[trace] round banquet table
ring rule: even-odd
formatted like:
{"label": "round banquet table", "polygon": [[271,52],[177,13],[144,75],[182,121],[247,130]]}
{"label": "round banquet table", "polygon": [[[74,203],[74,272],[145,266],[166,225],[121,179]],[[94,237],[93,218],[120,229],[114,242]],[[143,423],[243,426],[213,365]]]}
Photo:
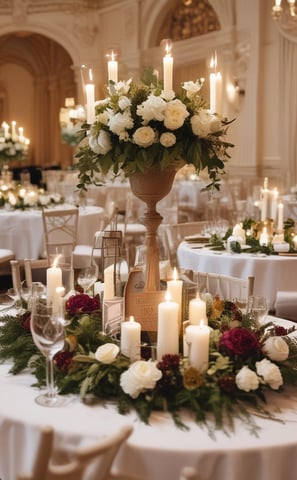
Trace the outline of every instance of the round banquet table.
{"label": "round banquet table", "polygon": [[[71,452],[77,445],[88,444],[97,439],[113,433],[125,424],[133,425],[134,431],[115,459],[112,471],[136,476],[146,480],[158,480],[163,479],[178,480],[183,466],[191,466],[197,468],[201,475],[201,480],[221,480],[225,478],[229,480],[281,480],[295,480],[297,467],[297,408],[296,389],[288,388],[280,396],[277,392],[267,396],[269,408],[276,413],[281,422],[254,415],[253,418],[259,428],[258,435],[253,435],[239,420],[235,420],[235,431],[228,435],[220,430],[215,431],[212,438],[207,428],[194,423],[187,412],[183,412],[183,419],[188,426],[189,430],[181,430],[175,426],[169,413],[154,412],[149,425],[142,423],[133,411],[125,417],[117,413],[116,406],[110,403],[89,406],[81,403],[76,396],[65,397],[69,401],[63,406],[48,409],[35,404],[34,399],[39,391],[32,386],[34,379],[29,373],[23,373],[16,376],[9,374],[10,363],[0,365],[0,386],[1,390],[0,413],[0,479],[5,480],[16,480],[16,475],[20,472],[30,472],[34,453],[37,426],[51,424],[55,430],[54,450],[56,455],[61,450]],[[96,468],[95,467],[83,480],[96,480]],[[278,324],[291,327],[291,322],[280,319],[275,319]],[[210,419],[209,428],[213,427]],[[274,320],[273,316],[266,320]]]}
{"label": "round banquet table", "polygon": [[[12,249],[17,260],[27,258],[35,260],[41,257],[44,252],[44,240],[43,231],[42,214],[40,209],[16,210],[10,210],[0,209],[0,247]],[[84,207],[79,207],[78,232],[77,244],[88,245],[92,245],[94,237],[95,231],[99,230],[104,216],[104,208],[96,206],[88,206]],[[73,205],[62,204],[56,207],[58,209],[73,208]]]}
{"label": "round banquet table", "polygon": [[277,291],[297,291],[297,278],[296,274],[297,264],[297,256],[281,255],[272,255],[241,253],[239,254],[222,251],[215,251],[197,244],[182,242],[179,246],[177,251],[178,263],[181,268],[196,271],[221,274],[243,278],[254,276],[255,280],[254,285],[254,294],[267,296],[270,311],[274,309]]}

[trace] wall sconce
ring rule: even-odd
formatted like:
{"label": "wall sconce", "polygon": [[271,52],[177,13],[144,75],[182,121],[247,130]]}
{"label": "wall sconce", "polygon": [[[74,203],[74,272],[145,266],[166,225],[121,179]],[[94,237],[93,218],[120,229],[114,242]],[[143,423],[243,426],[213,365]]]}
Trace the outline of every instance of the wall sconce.
{"label": "wall sconce", "polygon": [[[272,10],[272,16],[274,20],[279,20],[282,15],[285,14],[290,17],[296,17],[296,10],[295,1],[297,0],[287,0],[287,3],[284,8],[281,5],[282,0],[275,0],[275,5],[273,5]],[[289,9],[289,16],[287,10],[287,9]]]}
{"label": "wall sconce", "polygon": [[229,102],[232,106],[235,111],[235,112],[239,112],[242,107],[243,102],[245,95],[245,89],[239,84],[238,80],[233,81],[235,82],[227,82],[226,86],[226,90],[227,96]]}

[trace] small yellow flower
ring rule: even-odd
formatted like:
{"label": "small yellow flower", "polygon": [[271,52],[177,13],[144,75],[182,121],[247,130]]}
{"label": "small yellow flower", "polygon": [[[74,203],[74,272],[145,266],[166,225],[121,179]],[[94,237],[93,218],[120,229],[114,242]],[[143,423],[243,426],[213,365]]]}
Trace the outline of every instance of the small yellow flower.
{"label": "small yellow flower", "polygon": [[185,370],[183,378],[183,382],[184,386],[187,390],[193,390],[199,387],[203,384],[203,378],[200,372],[194,367],[190,367]]}
{"label": "small yellow flower", "polygon": [[65,340],[69,351],[72,352],[76,349],[78,343],[76,335],[68,335]]}

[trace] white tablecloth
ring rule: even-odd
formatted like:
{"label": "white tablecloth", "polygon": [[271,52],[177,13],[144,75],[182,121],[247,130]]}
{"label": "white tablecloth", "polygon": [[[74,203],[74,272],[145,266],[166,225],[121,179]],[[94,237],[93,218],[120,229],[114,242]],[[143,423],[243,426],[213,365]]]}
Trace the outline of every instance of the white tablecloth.
{"label": "white tablecloth", "polygon": [[[0,209],[0,247],[12,249],[17,259],[25,259],[23,258],[37,259],[43,254],[44,250],[43,227],[41,210],[36,209],[21,211],[20,210],[8,211],[4,209]],[[103,219],[104,211],[102,207],[93,206],[79,207],[78,232],[77,244],[92,245],[95,231],[99,230],[101,225],[101,220]],[[67,208],[67,205],[62,205],[56,208]],[[68,207],[73,209],[73,206]]]}
{"label": "white tablecloth", "polygon": [[[133,424],[134,432],[115,460],[114,471],[119,469],[121,473],[139,476],[145,480],[178,480],[181,469],[184,465],[196,467],[201,472],[201,480],[251,480],[296,480],[297,462],[297,409],[296,390],[289,390],[279,396],[277,393],[267,397],[270,408],[275,407],[278,417],[285,421],[281,423],[256,416],[254,420],[260,428],[258,437],[251,434],[241,422],[235,420],[235,432],[228,436],[220,430],[215,431],[215,439],[211,438],[206,427],[200,427],[190,419],[185,411],[183,418],[189,426],[189,430],[178,429],[174,424],[169,414],[155,412],[152,416],[150,425],[145,425],[139,420],[134,412],[124,416],[118,414],[114,404],[91,406],[84,405],[75,397],[65,406],[49,409],[38,405],[33,401],[38,392],[32,385],[34,378],[27,373],[16,376],[8,375],[9,365],[0,365],[0,479],[5,480],[15,480],[15,475],[21,470],[30,470],[36,435],[35,426],[51,424],[55,430],[55,446],[58,451],[61,446],[70,450],[83,442],[88,442],[114,432],[124,424]],[[277,319],[277,323],[288,326],[290,322]],[[87,480],[95,480],[94,476],[88,476]]]}
{"label": "white tablecloth", "polygon": [[197,271],[222,274],[243,278],[250,276],[255,276],[254,290],[254,294],[264,295],[268,298],[269,308],[273,310],[277,291],[297,291],[297,277],[296,273],[297,265],[297,257],[291,256],[254,254],[242,253],[238,254],[225,252],[218,252],[205,248],[199,248],[199,246],[183,242],[179,245],[177,254],[178,258],[178,263],[181,268]]}

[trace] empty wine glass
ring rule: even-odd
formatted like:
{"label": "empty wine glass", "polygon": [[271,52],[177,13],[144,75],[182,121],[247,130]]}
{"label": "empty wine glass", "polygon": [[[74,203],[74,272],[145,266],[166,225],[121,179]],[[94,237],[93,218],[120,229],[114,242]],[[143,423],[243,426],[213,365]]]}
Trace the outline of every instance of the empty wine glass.
{"label": "empty wine glass", "polygon": [[93,285],[97,280],[98,276],[97,267],[96,265],[91,265],[91,266],[81,269],[79,273],[77,278],[77,282],[83,289],[84,293],[88,293],[87,292]]}
{"label": "empty wine glass", "polygon": [[247,313],[248,303],[248,298],[235,297],[235,303],[236,305],[242,313],[242,314],[246,314]]}
{"label": "empty wine glass", "polygon": [[47,389],[46,393],[40,395],[34,400],[40,405],[49,407],[60,406],[65,400],[57,394],[54,384],[53,359],[54,355],[63,348],[65,334],[63,325],[58,316],[53,313],[53,304],[48,302],[48,298],[44,297],[35,297],[32,303],[31,324],[31,331],[34,342],[37,347],[46,358],[46,385]]}
{"label": "empty wine glass", "polygon": [[268,314],[268,306],[266,297],[261,295],[258,295],[254,296],[250,296],[248,300],[248,313],[250,313],[255,320],[258,325],[260,325]]}
{"label": "empty wine glass", "polygon": [[10,288],[7,290],[7,294],[14,302],[14,306],[16,310],[17,314],[21,313],[22,308],[22,304],[21,295],[20,289],[14,288]]}

